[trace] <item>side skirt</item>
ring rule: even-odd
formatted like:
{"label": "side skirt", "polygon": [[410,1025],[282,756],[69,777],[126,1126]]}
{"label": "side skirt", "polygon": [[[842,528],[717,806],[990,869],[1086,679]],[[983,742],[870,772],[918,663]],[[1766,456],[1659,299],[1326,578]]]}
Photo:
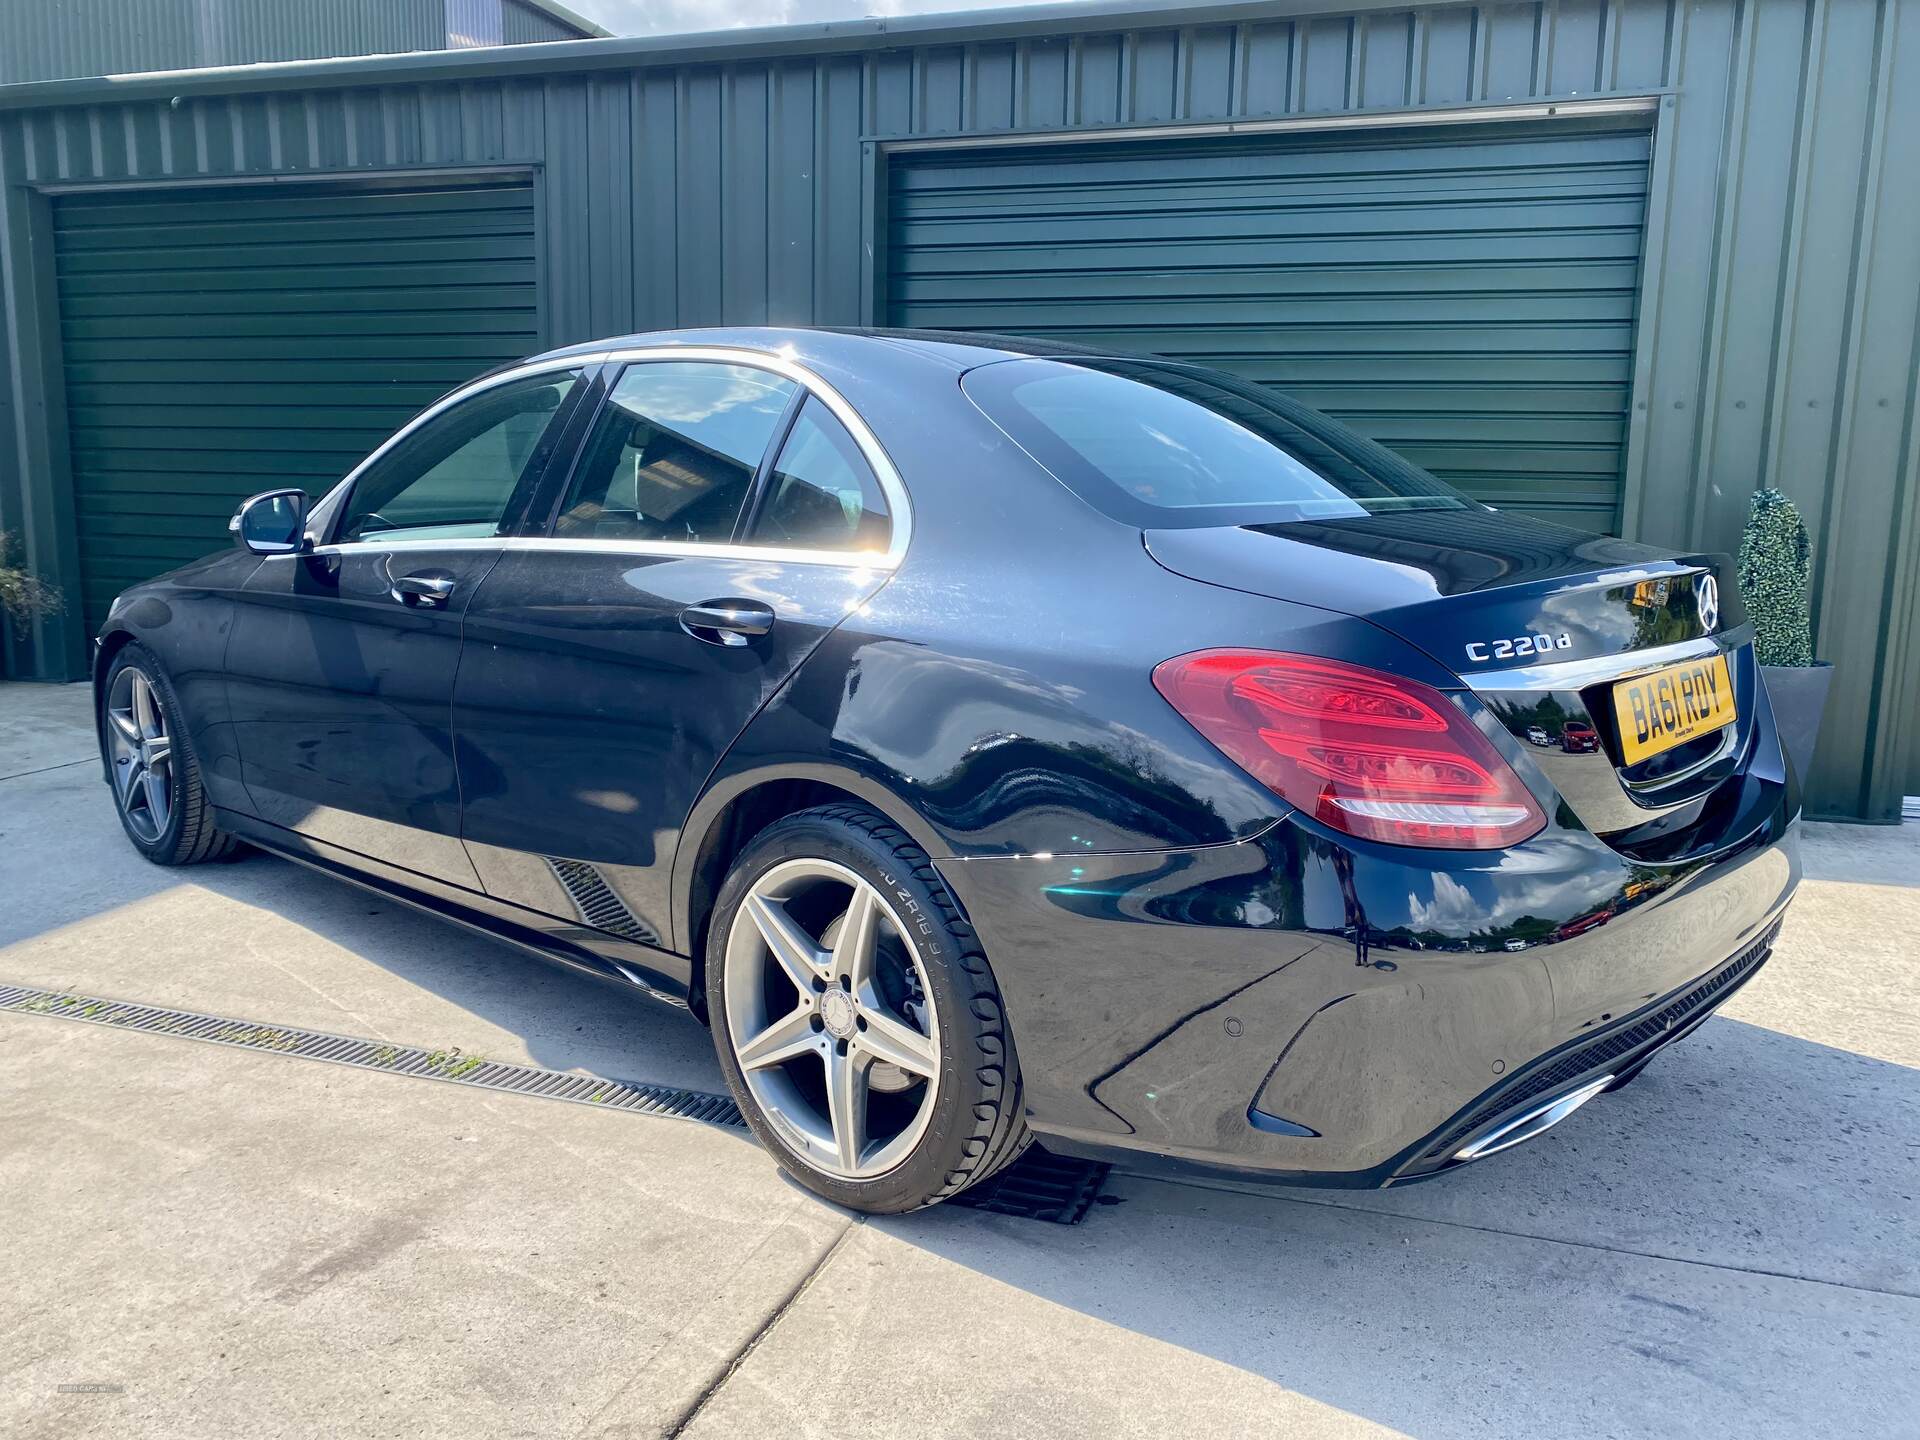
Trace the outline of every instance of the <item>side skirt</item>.
{"label": "side skirt", "polygon": [[551,963],[628,990],[637,990],[669,1006],[687,1010],[692,968],[685,957],[574,924],[396,867],[232,810],[216,808],[219,828],[265,851],[402,904],[517,947]]}

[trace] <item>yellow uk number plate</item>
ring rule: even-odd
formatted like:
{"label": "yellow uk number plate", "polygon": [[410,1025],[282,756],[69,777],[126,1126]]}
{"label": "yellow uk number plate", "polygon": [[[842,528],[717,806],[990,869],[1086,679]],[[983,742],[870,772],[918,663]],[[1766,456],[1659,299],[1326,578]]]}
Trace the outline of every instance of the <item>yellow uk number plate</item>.
{"label": "yellow uk number plate", "polygon": [[1722,654],[1700,660],[1684,662],[1614,684],[1613,697],[1624,759],[1629,765],[1731,724],[1737,716],[1728,664]]}

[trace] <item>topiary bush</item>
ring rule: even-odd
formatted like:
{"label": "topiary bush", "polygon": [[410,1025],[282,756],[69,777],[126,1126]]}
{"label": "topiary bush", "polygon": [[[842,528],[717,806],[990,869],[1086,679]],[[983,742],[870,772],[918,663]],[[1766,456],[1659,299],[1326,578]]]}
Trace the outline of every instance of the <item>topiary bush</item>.
{"label": "topiary bush", "polygon": [[1755,655],[1763,666],[1804,667],[1814,664],[1809,607],[1810,543],[1801,515],[1792,501],[1778,489],[1762,489],[1754,493],[1738,556],[1738,576],[1741,592],[1756,632]]}

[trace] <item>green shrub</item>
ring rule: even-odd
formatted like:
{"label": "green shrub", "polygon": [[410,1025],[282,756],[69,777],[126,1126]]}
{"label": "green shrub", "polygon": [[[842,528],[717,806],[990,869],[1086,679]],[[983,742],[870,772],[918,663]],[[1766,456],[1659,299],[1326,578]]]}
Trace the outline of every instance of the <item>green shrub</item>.
{"label": "green shrub", "polygon": [[24,637],[33,618],[58,612],[62,605],[61,595],[27,570],[10,563],[13,551],[13,536],[0,532],[0,611],[12,624],[17,634]]}
{"label": "green shrub", "polygon": [[1803,667],[1813,665],[1809,601],[1810,543],[1802,518],[1795,504],[1778,489],[1763,489],[1754,493],[1738,556],[1738,579],[1744,600],[1756,632],[1756,658],[1766,666]]}

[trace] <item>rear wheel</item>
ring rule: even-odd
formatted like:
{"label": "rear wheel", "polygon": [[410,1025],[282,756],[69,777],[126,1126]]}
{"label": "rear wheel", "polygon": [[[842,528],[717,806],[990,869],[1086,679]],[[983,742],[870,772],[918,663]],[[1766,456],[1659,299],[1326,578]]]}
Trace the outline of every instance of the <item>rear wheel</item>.
{"label": "rear wheel", "polygon": [[104,690],[101,732],[121,825],[137,849],[154,863],[172,866],[217,859],[232,852],[238,842],[214,826],[212,809],[201,783],[199,766],[182,718],[177,696],[153,654],[135,642],[122,649],[113,661]]}
{"label": "rear wheel", "polygon": [[900,1213],[941,1200],[994,1173],[1021,1152],[1027,1143],[1017,1066],[998,991],[985,956],[925,853],[883,818],[855,806],[830,806],[778,820],[748,845],[722,888],[706,948],[707,995],[717,1052],[733,1093],[754,1130],[796,1180],[836,1203],[875,1213]]}

